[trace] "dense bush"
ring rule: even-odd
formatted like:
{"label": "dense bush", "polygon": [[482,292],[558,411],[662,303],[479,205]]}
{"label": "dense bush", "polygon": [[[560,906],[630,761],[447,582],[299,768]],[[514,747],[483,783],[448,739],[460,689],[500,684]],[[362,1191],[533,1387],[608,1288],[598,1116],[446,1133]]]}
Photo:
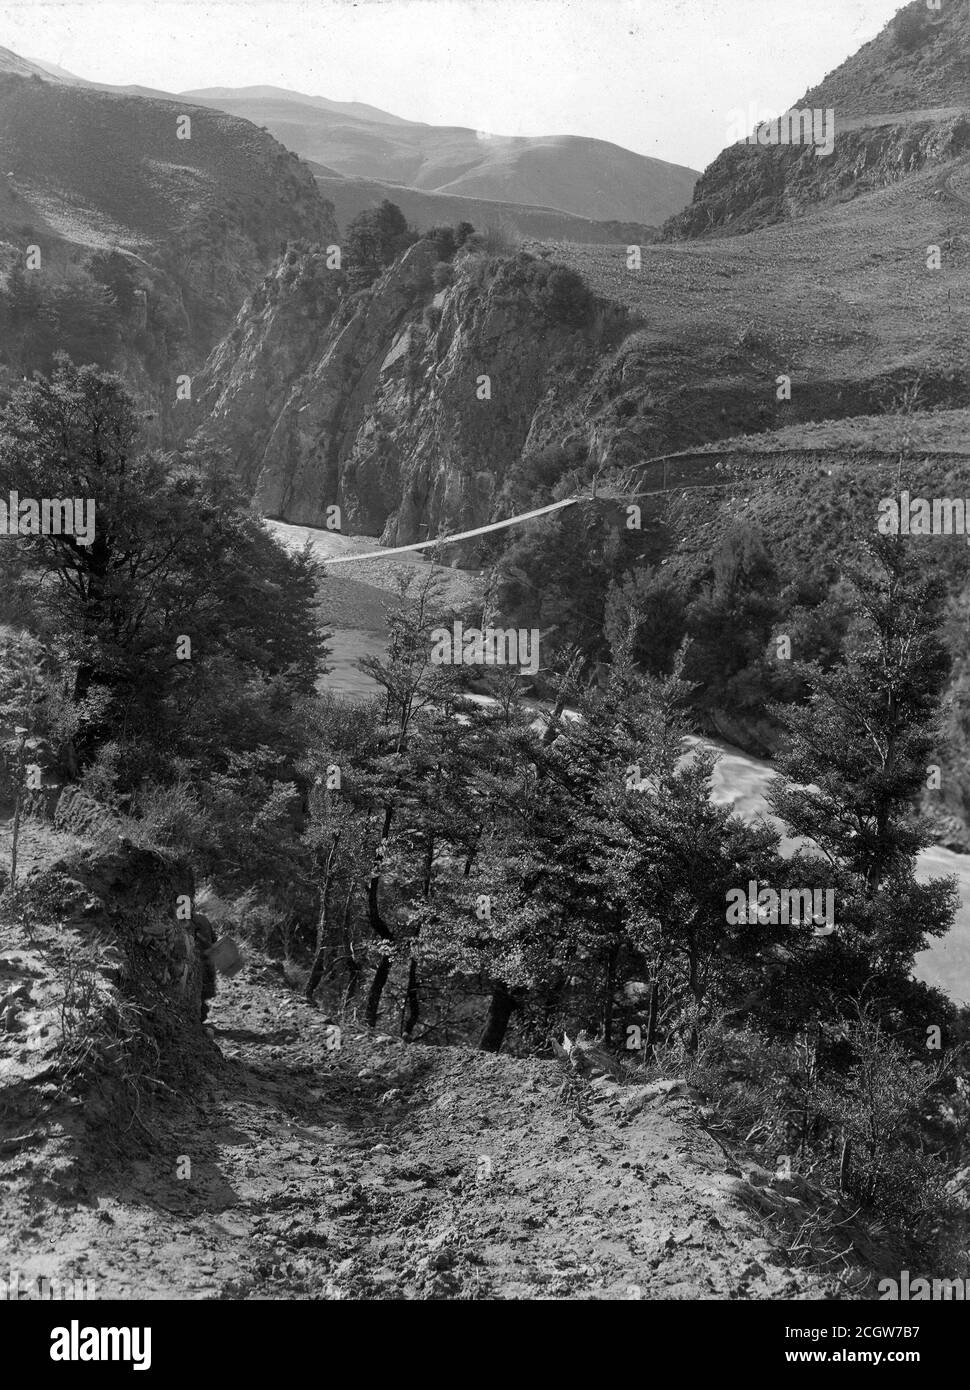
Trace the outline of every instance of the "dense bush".
{"label": "dense bush", "polygon": [[117,378],[60,359],[53,376],[22,384],[0,415],[0,490],[28,497],[74,496],[94,503],[94,540],[87,546],[55,536],[20,536],[6,571],[20,614],[43,630],[71,676],[72,698],[80,717],[74,752],[84,762],[114,730],[125,728],[128,789],[139,777],[181,755],[201,767],[221,767],[233,749],[271,741],[273,728],[294,698],[312,692],[322,648],[315,621],[315,573],[307,558],[282,552],[252,514],[219,458],[196,454],[162,455],[143,448],[135,406]]}
{"label": "dense bush", "polygon": [[455,230],[448,226],[439,226],[431,229],[424,234],[424,238],[433,242],[440,262],[450,262],[454,257],[458,248]]}
{"label": "dense bush", "polygon": [[922,0],[916,0],[897,14],[893,22],[893,31],[896,39],[902,49],[907,52],[912,52],[924,42],[931,28],[928,13]]}
{"label": "dense bush", "polygon": [[356,288],[366,287],[409,246],[418,239],[418,234],[410,229],[400,208],[385,198],[377,209],[365,209],[349,224],[346,237],[347,262],[352,284]]}
{"label": "dense bush", "polygon": [[[5,350],[25,372],[51,370],[56,352],[63,350],[77,358],[107,366],[112,364],[120,342],[120,332],[124,315],[112,286],[98,281],[88,270],[73,267],[56,279],[18,266],[11,271],[0,297],[0,324]],[[120,276],[112,277],[119,280],[123,297],[127,291]]]}
{"label": "dense bush", "polygon": [[484,229],[466,239],[466,243],[469,247],[482,252],[489,257],[506,257],[514,255],[519,248],[521,241],[521,237],[515,228],[508,224],[500,223],[487,224]]}
{"label": "dense bush", "polygon": [[579,273],[565,266],[552,265],[545,281],[542,299],[547,312],[554,321],[572,328],[581,328],[589,323],[595,304],[594,296]]}

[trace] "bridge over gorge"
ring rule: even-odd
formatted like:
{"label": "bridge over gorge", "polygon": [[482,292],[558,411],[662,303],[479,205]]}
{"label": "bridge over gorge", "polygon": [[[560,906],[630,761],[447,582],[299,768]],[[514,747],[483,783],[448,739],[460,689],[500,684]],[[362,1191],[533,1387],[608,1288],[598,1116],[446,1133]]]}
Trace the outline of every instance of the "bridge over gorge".
{"label": "bridge over gorge", "polygon": [[765,480],[759,463],[770,469],[786,463],[803,468],[811,461],[845,468],[865,466],[902,467],[903,458],[912,463],[943,459],[963,462],[970,469],[970,447],[966,451],[923,448],[914,451],[826,446],[785,446],[769,449],[735,445],[686,451],[656,457],[628,467],[614,480],[595,478],[588,493],[578,494],[530,511],[465,531],[443,535],[402,546],[381,548],[363,554],[355,553],[325,558],[327,566],[385,558],[438,548],[517,526],[576,505],[610,507],[622,518],[624,506],[642,499],[702,490],[749,490]]}

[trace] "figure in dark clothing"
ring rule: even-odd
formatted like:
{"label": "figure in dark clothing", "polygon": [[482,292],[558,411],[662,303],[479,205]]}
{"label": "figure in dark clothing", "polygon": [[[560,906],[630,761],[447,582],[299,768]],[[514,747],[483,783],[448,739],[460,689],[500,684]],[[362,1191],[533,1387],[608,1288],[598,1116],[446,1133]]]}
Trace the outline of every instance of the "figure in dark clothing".
{"label": "figure in dark clothing", "polygon": [[209,1008],[208,1001],[216,995],[216,971],[215,966],[208,952],[215,943],[217,934],[213,925],[206,914],[195,912],[192,919],[196,942],[201,955],[202,967],[201,1020],[205,1023]]}

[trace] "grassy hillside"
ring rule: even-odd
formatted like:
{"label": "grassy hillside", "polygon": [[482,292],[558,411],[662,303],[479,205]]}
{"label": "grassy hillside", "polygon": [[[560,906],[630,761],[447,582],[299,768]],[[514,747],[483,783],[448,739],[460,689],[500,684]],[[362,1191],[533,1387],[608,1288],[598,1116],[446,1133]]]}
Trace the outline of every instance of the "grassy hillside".
{"label": "grassy hillside", "polygon": [[[962,289],[968,268],[970,172],[961,164],[949,176],[950,197],[941,196],[940,176],[928,170],[895,185],[791,222],[740,237],[645,247],[640,271],[628,269],[623,247],[559,247],[555,256],[580,272],[597,294],[623,304],[641,324],[620,349],[621,370],[614,371],[614,412],[623,425],[624,463],[690,444],[822,418],[883,413],[919,380],[919,407],[966,405],[970,378],[967,344],[970,322]],[[781,373],[791,377],[791,401],[778,401],[776,381]],[[942,269],[927,270],[927,246],[941,246]]]}
{"label": "grassy hillside", "polygon": [[[290,237],[329,241],[336,232],[331,210],[308,170],[269,136],[242,120],[201,107],[126,95],[8,71],[0,75],[0,269],[8,285],[12,272],[24,273],[27,247],[39,246],[43,259],[29,288],[47,304],[69,281],[77,299],[107,297],[103,307],[116,341],[93,353],[94,359],[122,367],[140,388],[167,371],[169,358],[179,359],[178,371],[191,371],[226,329],[248,290]],[[13,320],[4,322],[3,359],[14,372],[45,365],[32,354],[28,340],[38,321],[36,313],[25,313],[23,333]],[[88,273],[95,258],[116,254],[125,269],[92,287]],[[178,139],[178,119],[185,114],[191,118],[190,138]]]}
{"label": "grassy hillside", "polygon": [[342,231],[364,208],[377,207],[385,197],[401,208],[410,224],[421,231],[440,225],[455,225],[466,220],[478,228],[502,226],[523,236],[555,241],[571,241],[587,244],[644,244],[656,239],[656,228],[630,222],[607,222],[578,217],[549,208],[533,207],[523,203],[492,201],[480,198],[421,191],[403,186],[321,172],[322,166],[313,165],[321,191],[333,205],[338,224]]}
{"label": "grassy hillside", "polygon": [[[697,182],[690,205],[666,224],[662,234],[670,239],[731,235],[790,220],[818,203],[830,205],[903,180],[922,169],[937,166],[944,184],[954,161],[970,154],[970,10],[947,3],[938,12],[928,10],[922,0],[911,0],[877,36],[820,83],[791,104],[793,109],[827,112],[826,141],[835,133],[834,147],[822,153],[802,144],[770,146],[770,132],[764,132],[765,145],[743,140],[723,150]],[[944,186],[941,199],[951,197]],[[822,143],[822,129],[815,136]]]}
{"label": "grassy hillside", "polygon": [[911,0],[877,36],[806,93],[796,106],[833,107],[842,118],[952,106],[966,108],[970,100],[970,10],[964,5],[945,3],[934,12],[923,0]]}
{"label": "grassy hillside", "polygon": [[[78,246],[160,245],[170,252],[189,253],[207,215],[216,211],[224,218],[226,239],[234,230],[245,235],[255,258],[277,251],[283,220],[272,199],[285,200],[285,210],[303,223],[302,231],[327,230],[327,210],[311,178],[295,157],[247,123],[219,113],[155,100],[108,95],[98,90],[6,76],[0,80],[0,156],[8,183],[3,225],[36,219],[40,230]],[[178,139],[176,122],[183,112],[192,116],[191,139]],[[169,239],[175,236],[182,244],[173,248]]]}
{"label": "grassy hillside", "polygon": [[344,107],[335,111],[294,94],[253,97],[245,90],[231,94],[186,93],[184,98],[218,107],[266,128],[289,148],[344,175],[407,185],[425,191],[553,208],[585,218],[657,224],[680,209],[690,198],[696,171],[633,153],[606,142],[570,136],[526,137],[495,136],[457,127],[437,127],[408,122],[366,118]]}

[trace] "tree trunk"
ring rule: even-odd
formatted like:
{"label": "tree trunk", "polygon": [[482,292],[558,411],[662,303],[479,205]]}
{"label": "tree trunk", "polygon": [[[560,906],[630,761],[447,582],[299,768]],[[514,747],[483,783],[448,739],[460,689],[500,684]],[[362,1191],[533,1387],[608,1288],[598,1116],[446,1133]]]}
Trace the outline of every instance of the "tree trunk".
{"label": "tree trunk", "polygon": [[416,959],[412,955],[409,965],[409,970],[404,1009],[402,1015],[401,1036],[409,1039],[418,1021],[420,1014],[420,1005]]}
{"label": "tree trunk", "polygon": [[604,1046],[609,1047],[612,1042],[612,1035],[614,1008],[614,994],[616,982],[616,967],[619,951],[619,946],[615,942],[610,948],[607,959],[603,1019],[603,1030]]}
{"label": "tree trunk", "polygon": [[389,956],[382,955],[374,974],[368,993],[365,1010],[365,1021],[368,1027],[374,1028],[377,1022],[382,994],[390,973],[391,963]]}
{"label": "tree trunk", "polygon": [[311,966],[310,972],[305,989],[305,996],[308,1001],[312,1001],[315,992],[324,973],[325,959],[326,952],[323,946],[318,945]]}
{"label": "tree trunk", "polygon": [[686,1050],[692,1056],[697,1052],[699,1044],[699,1032],[701,1009],[703,1001],[703,988],[700,982],[700,963],[696,952],[692,946],[688,953],[689,971],[689,988],[694,1001],[694,1012],[687,1038]]}
{"label": "tree trunk", "polygon": [[335,832],[326,862],[324,884],[322,889],[320,910],[318,921],[315,953],[305,991],[305,996],[310,1002],[324,972],[328,945],[329,908],[334,876],[334,863],[341,832]]}
{"label": "tree trunk", "polygon": [[12,898],[16,898],[19,836],[22,812],[23,794],[22,776],[24,769],[20,767],[21,776],[18,780],[15,797],[12,832],[10,881],[10,892]]}
{"label": "tree trunk", "polygon": [[851,1140],[844,1137],[842,1148],[839,1175],[839,1187],[841,1195],[847,1195],[851,1177]]}
{"label": "tree trunk", "polygon": [[581,669],[583,662],[582,654],[576,653],[571,659],[560,690],[551,713],[548,724],[542,735],[542,746],[549,746],[561,731],[560,722],[570,687]]}
{"label": "tree trunk", "polygon": [[351,952],[347,956],[348,977],[343,1000],[343,1007],[346,1008],[355,996],[359,985],[362,968],[355,954]]}
{"label": "tree trunk", "polygon": [[[390,973],[391,965],[390,956],[382,954],[371,983],[365,1009],[365,1021],[370,1028],[376,1026],[382,994]],[[379,903],[380,868],[378,863],[371,875],[368,886],[368,915],[370,925],[375,935],[384,942],[393,943],[394,937],[382,916]],[[385,817],[385,833],[380,841],[381,847],[385,844],[391,821],[391,811],[389,807]]]}
{"label": "tree trunk", "polygon": [[650,988],[644,1060],[651,1060],[655,1042],[658,1018],[659,988],[657,981],[652,981]]}
{"label": "tree trunk", "polygon": [[19,739],[19,746],[17,750],[15,779],[16,777],[14,809],[12,823],[11,863],[10,874],[10,893],[12,898],[16,899],[18,863],[19,839],[24,803],[25,784],[27,773],[26,743],[29,736],[29,728],[22,726],[18,729]]}
{"label": "tree trunk", "polygon": [[494,984],[484,1029],[479,1044],[479,1050],[498,1052],[502,1045],[511,1015],[518,1006],[518,1002],[503,982],[497,980]]}
{"label": "tree trunk", "polygon": [[341,931],[348,977],[344,994],[343,1005],[345,1009],[355,995],[359,984],[362,967],[357,957],[349,924],[351,905],[357,886],[352,876],[344,906]]}

